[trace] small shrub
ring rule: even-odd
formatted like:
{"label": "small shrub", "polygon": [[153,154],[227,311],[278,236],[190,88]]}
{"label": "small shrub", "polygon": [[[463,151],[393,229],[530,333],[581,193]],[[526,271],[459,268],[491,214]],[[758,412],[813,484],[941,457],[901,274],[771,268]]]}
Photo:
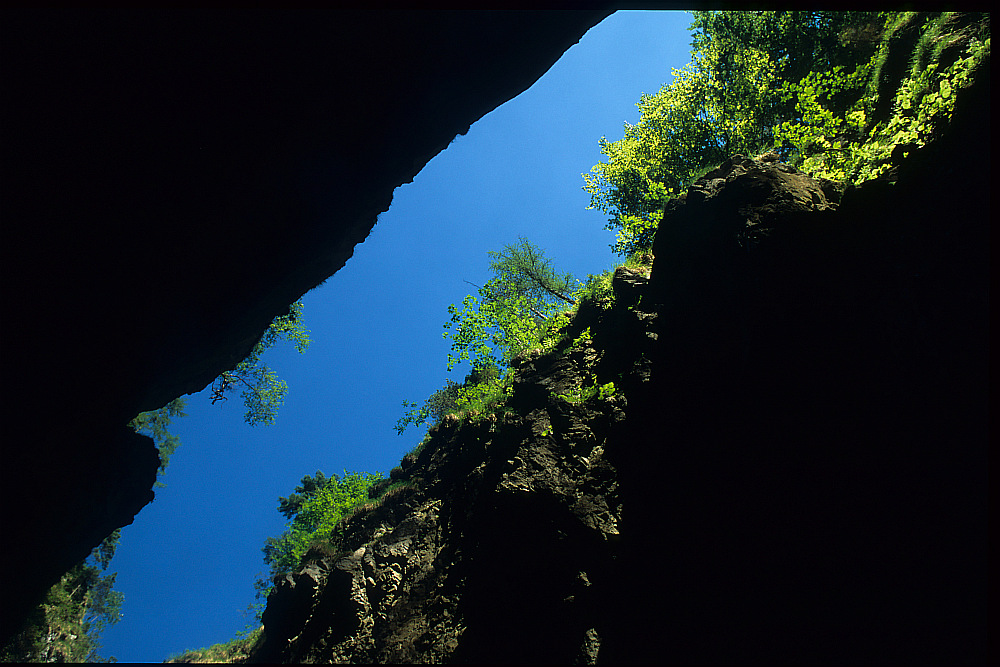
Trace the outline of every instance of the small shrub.
{"label": "small shrub", "polygon": [[588,301],[596,305],[600,308],[606,310],[612,307],[614,303],[614,292],[612,286],[613,268],[601,274],[588,276],[587,282],[576,295],[579,303]]}
{"label": "small shrub", "polygon": [[594,386],[586,387],[573,388],[563,394],[556,394],[556,396],[571,403],[577,404],[585,402],[596,397],[602,400],[606,400],[616,394],[616,387],[612,381],[603,385],[599,385],[595,382]]}

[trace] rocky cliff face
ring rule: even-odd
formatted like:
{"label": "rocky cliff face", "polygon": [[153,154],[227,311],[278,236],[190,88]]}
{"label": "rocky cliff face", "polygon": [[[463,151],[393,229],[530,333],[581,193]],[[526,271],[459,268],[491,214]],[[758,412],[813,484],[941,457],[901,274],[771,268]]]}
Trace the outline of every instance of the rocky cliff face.
{"label": "rocky cliff face", "polygon": [[527,88],[608,11],[550,12],[378,12],[7,10],[3,18],[3,241],[4,383],[1,521],[6,542],[3,584],[0,642],[56,579],[151,500],[158,456],[150,438],[135,436],[124,425],[139,412],[158,408],[179,395],[198,391],[243,359],[273,318],[342,266],[392,200],[392,192],[476,120]]}
{"label": "rocky cliff face", "polygon": [[[580,400],[581,389],[594,386],[603,355],[594,342],[612,333],[611,320],[602,313],[590,312],[592,337],[582,336],[573,344],[584,318],[579,318],[564,350],[522,356],[509,411],[462,423],[452,415],[431,431],[428,442],[417,455],[408,456],[393,477],[408,484],[379,501],[378,506],[349,520],[343,552],[316,557],[304,570],[286,577],[270,600],[264,618],[267,638],[254,659],[264,662],[334,661],[347,663],[466,662],[472,663],[593,661],[601,642],[594,628],[618,551],[620,510],[617,474],[604,453],[612,433],[624,417],[625,398],[618,392],[601,400]],[[644,368],[626,365],[616,382],[642,383]],[[620,271],[618,283],[638,289],[647,278]],[[640,339],[650,319],[635,315],[634,332]]]}
{"label": "rocky cliff face", "polygon": [[979,87],[962,102],[952,134],[884,179],[853,190],[814,180],[769,157],[735,156],[672,203],[658,230],[651,272],[618,269],[612,309],[583,304],[559,348],[519,359],[514,394],[505,411],[461,423],[445,419],[417,456],[406,458],[395,478],[411,483],[347,522],[344,551],[312,554],[302,570],[285,578],[269,600],[256,661],[540,663],[919,663],[983,661],[986,655],[989,166],[972,142],[989,117],[989,87]]}

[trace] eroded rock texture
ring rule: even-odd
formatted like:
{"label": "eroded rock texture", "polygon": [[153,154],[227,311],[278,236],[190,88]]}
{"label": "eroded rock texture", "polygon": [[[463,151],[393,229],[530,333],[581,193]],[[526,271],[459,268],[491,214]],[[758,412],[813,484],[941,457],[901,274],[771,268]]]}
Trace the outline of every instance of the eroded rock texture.
{"label": "eroded rock texture", "polygon": [[157,463],[151,440],[130,434],[125,425],[139,411],[154,409],[185,393],[198,391],[246,356],[269,322],[291,303],[342,267],[391,201],[393,188],[410,181],[426,162],[479,118],[528,87],[608,11],[532,12],[53,11],[5,11],[0,42],[3,69],[3,363],[4,367],[3,508],[4,555],[3,636],[50,584],[149,501]]}
{"label": "eroded rock texture", "polygon": [[594,386],[594,367],[602,356],[592,343],[582,342],[568,351],[523,357],[513,402],[525,412],[486,416],[475,424],[446,419],[417,456],[408,457],[395,477],[412,485],[390,494],[374,509],[349,521],[342,553],[318,558],[303,570],[284,579],[269,600],[265,617],[266,639],[254,659],[263,662],[331,661],[341,663],[459,662],[482,663],[593,661],[600,647],[593,622],[602,603],[595,585],[612,575],[621,509],[617,497],[617,475],[603,453],[610,434],[624,415],[621,395],[606,400],[581,402],[572,398],[584,386]]}
{"label": "eroded rock texture", "polygon": [[[417,457],[405,459],[396,477],[414,485],[348,522],[345,551],[314,557],[304,570],[285,579],[269,601],[258,661],[678,664],[907,664],[985,661],[987,636],[988,164],[966,147],[989,113],[988,90],[978,86],[962,102],[952,134],[881,180],[848,189],[801,174],[771,157],[734,156],[672,203],[658,230],[651,273],[621,267],[614,276],[615,307],[582,306],[558,350],[521,357],[509,412],[468,423],[446,418]],[[579,389],[612,383],[617,391],[575,402]]]}

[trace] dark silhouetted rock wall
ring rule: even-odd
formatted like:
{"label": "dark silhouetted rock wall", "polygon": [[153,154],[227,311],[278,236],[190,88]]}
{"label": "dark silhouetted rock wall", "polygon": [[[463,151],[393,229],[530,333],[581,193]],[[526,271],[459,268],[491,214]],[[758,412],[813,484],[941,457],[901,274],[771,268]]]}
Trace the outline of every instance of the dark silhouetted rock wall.
{"label": "dark silhouetted rock wall", "polygon": [[130,434],[124,424],[138,412],[158,408],[177,396],[199,390],[244,358],[270,321],[294,301],[342,267],[391,201],[394,188],[412,179],[422,166],[479,118],[527,88],[608,11],[478,12],[324,12],[264,11],[7,10],[2,25],[3,330],[4,373],[3,508],[4,554],[3,635],[56,578],[151,500],[157,457],[150,441]]}
{"label": "dark silhouetted rock wall", "polygon": [[[852,189],[812,179],[770,156],[731,158],[672,203],[658,229],[651,272],[621,267],[614,276],[615,305],[609,311],[584,303],[558,350],[520,357],[509,411],[472,422],[446,417],[417,456],[408,456],[393,477],[413,484],[348,521],[343,551],[314,554],[302,571],[284,578],[269,601],[256,661],[677,664],[929,664],[985,662],[987,645],[989,153],[974,146],[989,117],[988,66],[975,87],[963,94],[950,135],[908,159],[886,178]],[[573,388],[612,382],[615,394],[573,403]]]}

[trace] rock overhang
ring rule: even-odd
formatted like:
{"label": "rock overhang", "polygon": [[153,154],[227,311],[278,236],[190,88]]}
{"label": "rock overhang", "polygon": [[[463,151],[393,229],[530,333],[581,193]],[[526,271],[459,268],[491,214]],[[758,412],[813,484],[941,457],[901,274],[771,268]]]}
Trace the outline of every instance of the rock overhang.
{"label": "rock overhang", "polygon": [[[21,573],[6,580],[3,628],[5,633],[55,579],[150,500],[156,457],[149,439],[135,436],[123,424],[139,411],[158,408],[176,396],[197,391],[244,358],[275,315],[342,267],[391,201],[393,188],[410,181],[422,166],[479,118],[527,88],[610,9],[566,12],[389,12],[17,10],[5,13],[4,69],[4,311],[24,325],[4,327],[5,377],[19,384],[5,405],[4,523],[7,540],[25,547],[7,554],[7,570]],[[51,492],[28,504],[17,502],[27,485],[44,479]],[[107,458],[93,453],[121,450],[137,454]]]}

